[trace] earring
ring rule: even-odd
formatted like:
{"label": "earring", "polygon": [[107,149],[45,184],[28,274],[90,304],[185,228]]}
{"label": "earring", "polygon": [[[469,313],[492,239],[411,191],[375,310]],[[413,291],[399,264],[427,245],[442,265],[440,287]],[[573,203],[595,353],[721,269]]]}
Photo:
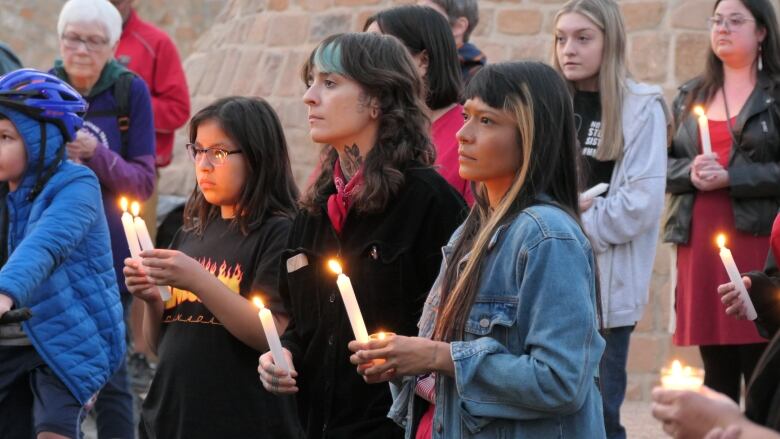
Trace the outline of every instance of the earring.
{"label": "earring", "polygon": [[758,71],[762,71],[763,69],[762,53],[762,49],[761,45],[759,45],[758,50]]}

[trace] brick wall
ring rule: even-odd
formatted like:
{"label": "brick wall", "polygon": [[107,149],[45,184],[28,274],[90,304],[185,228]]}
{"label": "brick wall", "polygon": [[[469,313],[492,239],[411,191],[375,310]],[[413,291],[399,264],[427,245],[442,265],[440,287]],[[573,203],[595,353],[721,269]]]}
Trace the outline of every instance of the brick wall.
{"label": "brick wall", "polygon": [[[361,29],[366,17],[378,10],[392,5],[414,2],[410,0],[137,0],[141,15],[162,26],[174,37],[182,53],[195,112],[216,98],[232,94],[257,95],[267,98],[277,110],[284,125],[291,151],[296,179],[302,183],[313,167],[317,156],[317,149],[307,137],[306,110],[300,99],[304,90],[298,74],[301,63],[315,44],[328,34]],[[624,15],[629,38],[629,68],[637,79],[662,85],[670,100],[677,86],[699,72],[708,43],[705,21],[711,10],[713,0],[619,0]],[[532,59],[547,61],[550,57],[552,20],[564,0],[480,0],[481,20],[472,40],[487,53],[490,61]],[[698,352],[692,348],[672,348],[668,332],[669,309],[670,249],[660,245],[652,279],[650,303],[631,341],[628,399],[648,399],[650,389],[657,381],[660,368],[674,356],[689,363],[699,364]],[[46,69],[56,54],[56,18],[62,0],[0,0],[0,39],[10,43],[30,65]],[[163,171],[161,191],[187,195],[193,184],[191,166],[183,155],[183,140],[180,134],[173,165]]]}

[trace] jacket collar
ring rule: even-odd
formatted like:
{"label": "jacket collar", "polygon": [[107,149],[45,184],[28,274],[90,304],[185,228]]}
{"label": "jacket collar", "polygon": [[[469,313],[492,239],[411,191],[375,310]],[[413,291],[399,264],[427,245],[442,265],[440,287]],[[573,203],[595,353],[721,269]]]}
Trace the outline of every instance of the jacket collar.
{"label": "jacket collar", "polygon": [[[92,88],[89,93],[89,95],[84,98],[91,98],[110,88],[117,80],[122,75],[130,71],[123,66],[117,61],[112,59],[107,62],[103,69],[97,82]],[[52,71],[57,77],[71,84],[61,59],[57,59]]]}

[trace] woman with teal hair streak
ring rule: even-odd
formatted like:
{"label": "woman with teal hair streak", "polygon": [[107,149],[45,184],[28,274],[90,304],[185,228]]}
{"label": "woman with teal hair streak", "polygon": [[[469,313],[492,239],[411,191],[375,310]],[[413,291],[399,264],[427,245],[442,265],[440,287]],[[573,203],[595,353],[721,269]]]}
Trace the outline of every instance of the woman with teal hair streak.
{"label": "woman with teal hair streak", "polygon": [[308,88],[302,99],[308,108],[310,132],[313,141],[323,144],[322,173],[304,195],[282,259],[279,292],[290,314],[290,324],[281,339],[292,371],[289,376],[276,366],[270,353],[260,356],[259,374],[265,389],[278,394],[296,394],[301,421],[309,438],[402,438],[404,432],[386,417],[392,399],[387,385],[367,385],[350,364],[347,346],[354,337],[333,274],[325,267],[329,258],[337,258],[350,278],[369,333],[386,330],[409,335],[417,333],[417,324],[425,297],[434,280],[441,261],[441,248],[462,219],[466,205],[455,191],[432,167],[436,155],[428,135],[428,121],[425,114],[424,87],[409,53],[396,38],[374,34],[344,34],[327,38],[315,49],[303,70],[303,78]]}

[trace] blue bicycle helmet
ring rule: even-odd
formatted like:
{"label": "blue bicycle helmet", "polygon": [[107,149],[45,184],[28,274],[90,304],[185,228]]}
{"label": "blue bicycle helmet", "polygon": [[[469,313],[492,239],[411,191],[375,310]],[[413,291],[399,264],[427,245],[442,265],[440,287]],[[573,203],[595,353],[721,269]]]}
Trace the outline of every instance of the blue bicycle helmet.
{"label": "blue bicycle helmet", "polygon": [[83,124],[83,117],[87,109],[87,104],[80,94],[67,83],[52,75],[32,69],[27,68],[14,71],[0,77],[0,105],[6,105],[23,112],[36,119],[52,123],[59,127],[66,141],[75,140],[76,134]]}

